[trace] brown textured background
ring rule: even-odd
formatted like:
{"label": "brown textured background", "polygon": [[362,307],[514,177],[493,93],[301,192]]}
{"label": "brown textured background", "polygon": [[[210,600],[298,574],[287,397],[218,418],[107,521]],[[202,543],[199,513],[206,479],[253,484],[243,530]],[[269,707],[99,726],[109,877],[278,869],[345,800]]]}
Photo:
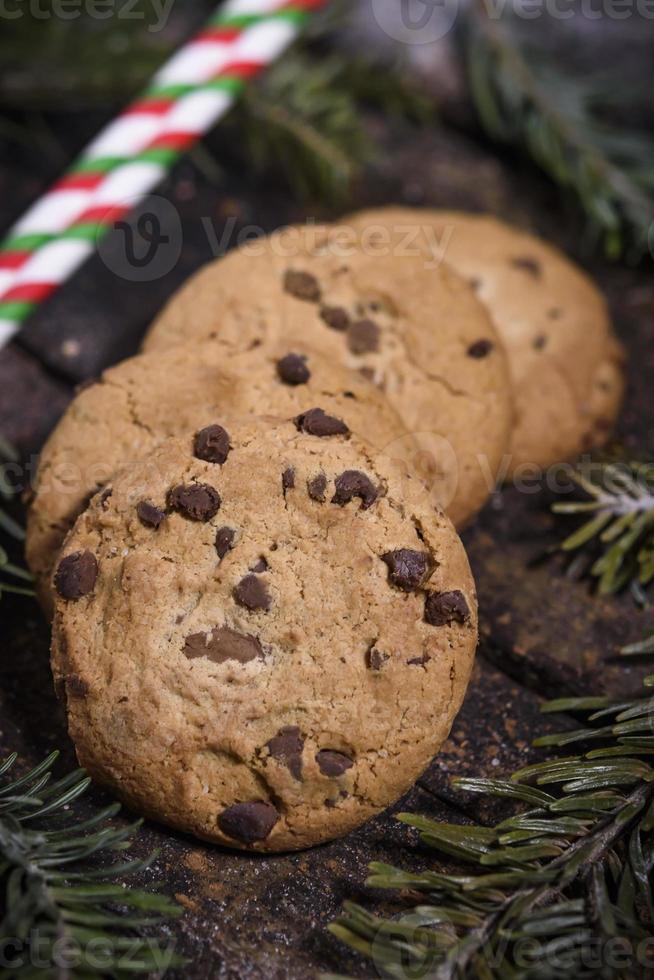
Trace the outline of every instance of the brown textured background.
{"label": "brown textured background", "polygon": [[[572,692],[637,690],[643,668],[618,662],[617,649],[654,626],[654,613],[636,611],[629,598],[598,599],[585,584],[565,580],[558,559],[533,563],[554,537],[545,495],[498,491],[465,539],[478,583],[482,621],[482,640],[473,684],[448,744],[401,805],[444,820],[493,819],[496,807],[451,791],[451,775],[501,776],[536,756],[529,743],[554,723],[539,716],[540,697]],[[249,980],[302,980],[324,969],[369,978],[375,970],[335,942],[324,929],[348,897],[374,908],[389,907],[389,896],[363,888],[367,862],[381,859],[417,869],[435,861],[388,812],[346,839],[302,854],[270,858],[248,857],[205,846],[147,823],[133,848],[136,855],[161,847],[161,857],[142,878],[181,900],[187,912],[172,930],[178,951],[192,960],[183,977]],[[69,400],[76,384],[135,351],[149,319],[184,278],[211,255],[203,221],[210,220],[218,235],[231,215],[239,228],[253,222],[267,229],[311,215],[330,217],[329,212],[301,205],[277,185],[254,183],[226,163],[221,181],[212,183],[189,161],[179,164],[160,192],[164,228],[181,218],[182,248],[178,264],[165,278],[143,283],[123,282],[96,256],[0,356],[0,433],[13,442],[28,465]],[[443,110],[450,124],[419,133],[378,118],[365,119],[385,148],[359,185],[351,205],[393,202],[487,210],[543,234],[577,257],[577,220],[558,194],[527,162],[506,153],[498,155],[475,129],[454,75],[447,73],[450,90]],[[34,763],[55,745],[63,749],[62,769],[75,761],[51,687],[48,665],[48,631],[33,601],[8,597],[0,605],[3,644],[0,665],[0,756],[14,749]],[[652,405],[654,294],[651,263],[634,270],[595,261],[588,266],[609,298],[617,328],[630,353],[630,385],[618,439],[629,452],[644,455],[654,451],[654,409]],[[59,159],[7,141],[0,142],[0,225],[7,226],[103,121],[102,111],[70,111],[53,119],[62,153]],[[183,34],[207,5],[194,3],[184,12],[178,5],[174,23]],[[427,76],[441,93],[443,63],[427,60]],[[208,139],[216,158],[230,157],[219,130]],[[114,236],[107,246],[110,266],[120,260],[123,238]],[[92,792],[88,802],[98,803],[102,794]],[[75,808],[83,814],[88,803],[82,800]]]}

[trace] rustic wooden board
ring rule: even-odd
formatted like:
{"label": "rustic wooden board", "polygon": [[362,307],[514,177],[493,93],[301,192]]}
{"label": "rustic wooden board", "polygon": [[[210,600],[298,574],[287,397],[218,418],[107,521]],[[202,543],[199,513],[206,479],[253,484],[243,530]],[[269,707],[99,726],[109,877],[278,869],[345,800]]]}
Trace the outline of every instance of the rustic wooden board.
{"label": "rustic wooden board", "polygon": [[[551,729],[552,721],[539,715],[540,696],[568,691],[634,688],[642,672],[616,663],[617,646],[642,634],[654,621],[651,613],[636,613],[629,599],[599,601],[584,584],[569,583],[556,560],[531,566],[553,537],[544,495],[526,496],[509,489],[498,494],[465,537],[478,582],[482,611],[482,642],[477,670],[463,709],[446,747],[401,805],[447,820],[492,819],[501,811],[450,789],[452,775],[501,775],[535,757],[530,745],[533,736]],[[143,882],[159,881],[164,891],[179,898],[187,912],[171,933],[179,950],[191,959],[183,977],[304,980],[323,969],[370,977],[372,968],[333,941],[324,929],[345,898],[353,897],[373,908],[385,907],[390,898],[363,888],[368,861],[387,860],[418,868],[435,861],[393,817],[396,807],[348,838],[303,854],[269,858],[244,856],[198,843],[147,823],[134,849],[139,855],[159,846],[162,854]],[[303,211],[276,188],[253,187],[231,173],[215,188],[187,162],[178,167],[160,196],[174,203],[183,231],[183,245],[176,268],[159,280],[138,283],[120,281],[110,267],[120,259],[121,242],[115,239],[103,261],[97,256],[0,357],[0,429],[29,460],[70,399],[75,384],[137,349],[144,326],[177,284],[213,253],[205,232],[207,218],[219,235],[232,215],[237,229],[254,222],[265,229],[303,217]],[[574,227],[551,188],[525,167],[502,162],[472,138],[438,130],[414,140],[402,132],[388,130],[384,136],[387,152],[361,184],[359,203],[402,201],[490,210],[543,232],[565,246],[574,242]],[[60,712],[52,694],[48,666],[48,631],[34,604],[21,598],[1,602],[3,656],[0,662],[0,754],[17,749],[26,761],[37,761],[55,745],[63,749],[62,767],[75,761]],[[650,338],[654,299],[650,270],[638,272],[596,265],[594,270],[611,299],[618,327],[632,354],[632,385],[619,436],[632,453],[654,450],[653,414],[649,386],[654,360]],[[44,178],[41,173],[28,180],[29,162],[6,168],[0,174],[6,220]],[[76,806],[80,813],[103,797],[97,791]],[[177,220],[163,205],[162,220]],[[220,154],[219,135],[210,144]]]}

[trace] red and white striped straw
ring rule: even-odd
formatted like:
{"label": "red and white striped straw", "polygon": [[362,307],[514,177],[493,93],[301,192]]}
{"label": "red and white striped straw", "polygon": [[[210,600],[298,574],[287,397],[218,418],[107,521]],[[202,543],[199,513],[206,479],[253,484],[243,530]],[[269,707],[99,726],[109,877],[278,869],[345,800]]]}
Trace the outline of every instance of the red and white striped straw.
{"label": "red and white striped straw", "polygon": [[0,244],[0,347],[12,337],[35,309],[57,290],[93,252],[98,240],[162,180],[173,164],[227,112],[246,83],[277,58],[299,32],[312,11],[322,7],[327,0],[230,0],[221,5],[208,24],[160,69],[144,92],[98,135],[58,182],[26,212]]}

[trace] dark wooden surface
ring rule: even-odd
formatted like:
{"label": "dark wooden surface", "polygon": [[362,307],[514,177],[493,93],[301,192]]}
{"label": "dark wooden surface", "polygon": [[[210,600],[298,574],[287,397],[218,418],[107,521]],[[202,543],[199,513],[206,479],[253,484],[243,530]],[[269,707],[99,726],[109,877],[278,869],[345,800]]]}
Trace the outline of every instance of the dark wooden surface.
{"label": "dark wooden surface", "polygon": [[[617,648],[654,625],[654,615],[636,610],[628,598],[599,600],[586,585],[565,580],[558,560],[534,563],[554,534],[544,495],[499,491],[464,537],[477,579],[481,605],[482,637],[475,677],[448,744],[400,806],[448,820],[493,819],[497,808],[451,790],[452,775],[501,775],[535,757],[529,743],[554,723],[539,714],[540,697],[564,692],[636,690],[643,670],[618,662]],[[324,969],[369,978],[375,970],[335,942],[324,929],[348,897],[374,908],[388,907],[389,897],[363,887],[369,860],[395,861],[413,869],[436,863],[394,816],[397,806],[346,839],[301,854],[268,858],[243,856],[197,843],[148,823],[140,833],[134,854],[161,847],[161,855],[143,882],[155,882],[185,905],[185,915],[171,932],[178,951],[191,958],[183,977],[303,980]],[[167,276],[147,282],[124,281],[111,270],[120,267],[122,238],[113,236],[102,259],[96,256],[0,356],[0,432],[14,443],[28,466],[73,393],[74,385],[134,351],[151,316],[186,275],[211,256],[207,223],[219,234],[232,215],[238,228],[253,222],[265,229],[310,215],[326,216],[322,210],[301,205],[278,187],[258,185],[227,167],[219,183],[212,183],[188,160],[179,166],[160,192],[163,230],[182,227],[179,259]],[[576,220],[551,187],[524,162],[497,157],[477,134],[436,128],[419,134],[374,119],[384,150],[356,192],[355,204],[396,201],[489,210],[542,233],[575,255]],[[0,755],[16,749],[26,761],[37,761],[55,745],[63,749],[62,771],[75,760],[52,692],[48,664],[48,630],[33,601],[8,598],[1,603]],[[630,387],[618,437],[634,454],[654,451],[654,414],[649,383],[654,373],[654,284],[649,265],[636,271],[597,262],[590,267],[609,297],[618,330],[630,351]],[[0,154],[0,219],[6,224],[54,173],[55,165],[14,151]],[[95,129],[100,119],[92,114],[76,120],[70,150]],[[208,142],[219,160],[224,152],[219,131]],[[95,791],[78,811],[103,798]]]}

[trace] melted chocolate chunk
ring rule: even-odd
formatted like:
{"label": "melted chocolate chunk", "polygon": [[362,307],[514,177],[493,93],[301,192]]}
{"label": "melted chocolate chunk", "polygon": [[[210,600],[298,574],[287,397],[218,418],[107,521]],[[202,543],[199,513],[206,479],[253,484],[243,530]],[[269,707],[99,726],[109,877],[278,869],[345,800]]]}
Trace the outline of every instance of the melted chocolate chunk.
{"label": "melted chocolate chunk", "polygon": [[311,377],[311,373],[306,363],[307,359],[304,355],[290,353],[277,362],[277,372],[282,382],[292,386],[297,386],[307,383]]}
{"label": "melted chocolate chunk", "polygon": [[63,558],[59,563],[54,579],[55,589],[62,598],[69,600],[77,600],[91,593],[95,586],[98,573],[98,564],[94,555],[89,551],[78,551]]}
{"label": "melted chocolate chunk", "polygon": [[429,655],[425,653],[420,657],[410,659],[406,661],[408,665],[415,666],[425,666],[431,659]]}
{"label": "melted chocolate chunk", "polygon": [[336,778],[342,775],[353,766],[353,760],[343,753],[333,750],[320,750],[316,755],[316,760],[321,772],[325,775],[332,778]]}
{"label": "melted chocolate chunk", "polygon": [[534,338],[533,345],[534,349],[539,350],[539,351],[545,349],[547,342],[547,336],[543,334],[540,334]]}
{"label": "melted chocolate chunk", "polygon": [[311,499],[321,503],[325,501],[325,494],[327,486],[327,479],[324,474],[320,474],[307,482],[307,490]]}
{"label": "melted chocolate chunk", "polygon": [[470,345],[467,352],[469,356],[475,359],[482,359],[488,356],[494,348],[493,342],[487,339],[481,339]]}
{"label": "melted chocolate chunk", "polygon": [[350,317],[347,311],[341,307],[335,307],[323,306],[320,311],[320,316],[327,326],[340,332],[346,331],[350,325]]}
{"label": "melted chocolate chunk", "polygon": [[321,408],[313,408],[295,418],[295,423],[298,430],[317,437],[327,437],[337,435],[347,435],[350,431],[347,425],[341,420],[332,416],[327,415]]}
{"label": "melted chocolate chunk", "polygon": [[233,590],[233,594],[236,602],[251,611],[264,610],[266,611],[270,609],[272,599],[264,583],[254,574],[249,574],[244,577]]}
{"label": "melted chocolate chunk", "polygon": [[377,672],[381,670],[385,662],[389,660],[389,655],[372,646],[366,653],[366,666],[371,670]]}
{"label": "melted chocolate chunk", "polygon": [[515,268],[522,270],[526,272],[535,278],[539,278],[542,274],[542,265],[537,259],[527,256],[522,256],[511,259],[511,265]]}
{"label": "melted chocolate chunk", "polygon": [[379,348],[379,342],[381,333],[380,329],[376,323],[369,319],[362,319],[350,325],[347,332],[347,338],[348,346],[351,352],[357,355],[377,351]]}
{"label": "melted chocolate chunk", "polygon": [[259,802],[239,803],[229,807],[218,817],[218,824],[221,830],[225,835],[242,843],[250,844],[267,839],[279,818],[278,812],[271,803]]}
{"label": "melted chocolate chunk", "polygon": [[393,585],[402,590],[408,592],[417,590],[421,585],[429,569],[429,554],[409,549],[399,549],[395,551],[385,553],[381,557],[388,567],[389,571],[389,580]]}
{"label": "melted chocolate chunk", "polygon": [[282,477],[282,487],[284,494],[286,491],[295,487],[295,470],[289,467],[283,472]]}
{"label": "melted chocolate chunk", "polygon": [[259,574],[265,572],[269,567],[268,563],[265,557],[261,556],[255,564],[250,570],[252,573]]}
{"label": "melted chocolate chunk", "polygon": [[231,448],[229,435],[225,429],[219,425],[211,425],[202,429],[196,434],[194,442],[194,456],[204,461],[221,465],[225,463]]}
{"label": "melted chocolate chunk", "polygon": [[243,664],[248,663],[256,659],[264,659],[263,649],[258,639],[252,635],[240,633],[227,627],[216,627],[209,633],[190,634],[186,639],[183,651],[187,658],[191,659],[205,658],[216,664],[221,664],[231,660]]}
{"label": "melted chocolate chunk", "polygon": [[235,530],[227,526],[223,526],[216,531],[215,544],[216,551],[221,561],[229,551],[233,549],[236,534]]}
{"label": "melted chocolate chunk", "polygon": [[340,506],[344,506],[354,498],[358,498],[362,500],[361,510],[367,509],[376,501],[378,494],[377,489],[366,474],[355,470],[346,470],[335,481],[336,492],[332,498],[331,502]]}
{"label": "melted chocolate chunk", "polygon": [[302,752],[305,745],[299,727],[287,727],[280,730],[267,744],[270,756],[287,767],[293,777],[297,780],[302,780]]}
{"label": "melted chocolate chunk", "polygon": [[309,302],[319,302],[321,297],[321,290],[317,279],[309,273],[303,271],[293,270],[287,270],[284,276],[284,290],[299,299]]}
{"label": "melted chocolate chunk", "polygon": [[448,625],[454,622],[461,624],[469,622],[470,618],[470,611],[465,597],[460,590],[440,593],[433,592],[428,594],[425,604],[425,621],[433,626],[441,626]]}
{"label": "melted chocolate chunk", "polygon": [[164,520],[166,516],[165,512],[158,508],[154,505],[145,500],[138,503],[137,508],[137,515],[142,524],[151,528],[158,529]]}
{"label": "melted chocolate chunk", "polygon": [[219,510],[221,503],[221,498],[217,491],[210,485],[193,483],[188,485],[179,485],[171,489],[168,494],[168,505],[188,518],[195,521],[206,522],[212,519]]}
{"label": "melted chocolate chunk", "polygon": [[85,699],[89,693],[89,685],[78,674],[71,674],[66,677],[66,689],[67,693],[71,698],[80,699]]}

